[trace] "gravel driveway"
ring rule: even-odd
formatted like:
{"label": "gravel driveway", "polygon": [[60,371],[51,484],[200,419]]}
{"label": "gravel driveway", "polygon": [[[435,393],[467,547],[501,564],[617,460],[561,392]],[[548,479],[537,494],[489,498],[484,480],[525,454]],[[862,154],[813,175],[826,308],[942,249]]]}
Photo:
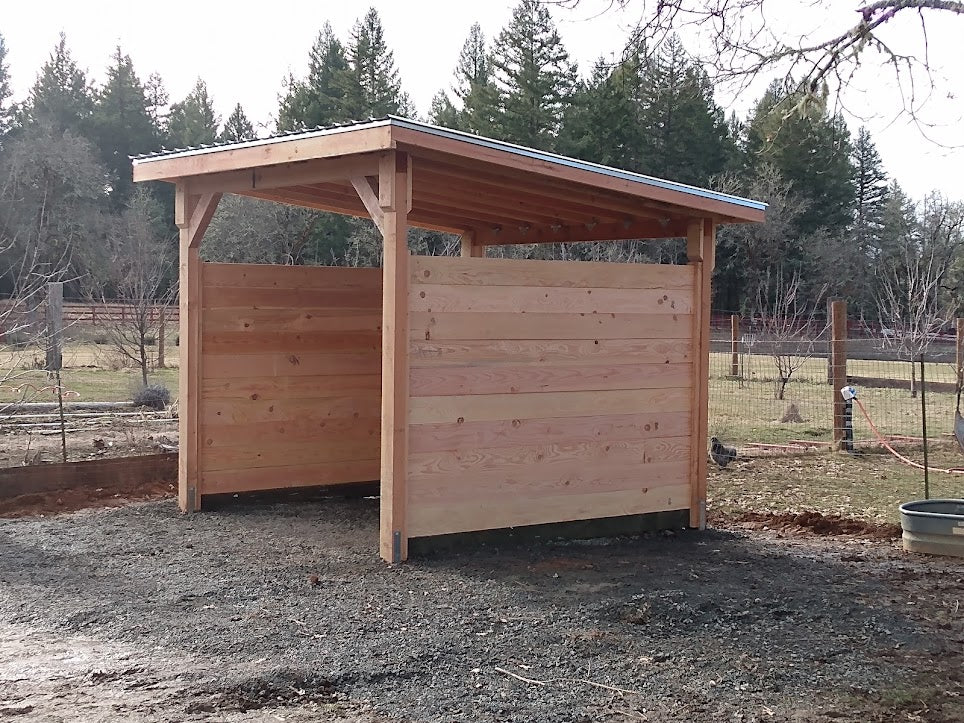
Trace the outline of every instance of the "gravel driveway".
{"label": "gravel driveway", "polygon": [[376,556],[377,499],[297,499],[231,502],[214,512],[182,517],[169,500],[58,516],[0,520],[0,715],[22,720],[213,720],[488,721],[953,720],[964,720],[964,567],[956,560],[905,556],[892,542],[788,536],[769,531],[734,529],[587,542],[555,541],[439,552],[390,568]]}

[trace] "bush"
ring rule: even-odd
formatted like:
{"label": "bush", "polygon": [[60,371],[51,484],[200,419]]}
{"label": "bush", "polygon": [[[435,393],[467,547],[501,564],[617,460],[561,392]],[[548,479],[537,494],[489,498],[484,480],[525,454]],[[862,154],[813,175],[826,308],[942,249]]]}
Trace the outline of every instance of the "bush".
{"label": "bush", "polygon": [[135,406],[141,406],[150,408],[161,412],[170,402],[170,391],[162,385],[158,384],[150,384],[135,393],[132,401]]}

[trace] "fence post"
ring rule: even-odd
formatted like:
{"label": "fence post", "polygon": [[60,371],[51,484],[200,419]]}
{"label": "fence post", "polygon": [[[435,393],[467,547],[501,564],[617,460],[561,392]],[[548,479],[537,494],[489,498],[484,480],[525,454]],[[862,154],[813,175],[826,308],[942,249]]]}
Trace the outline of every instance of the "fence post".
{"label": "fence post", "polygon": [[157,367],[162,369],[165,368],[165,307],[161,306],[159,309],[158,330],[157,343],[158,347],[157,360]]}
{"label": "fence post", "polygon": [[54,372],[60,370],[62,365],[63,308],[63,282],[49,282],[47,286],[46,325],[47,332],[46,345],[46,372]]}
{"label": "fence post", "polygon": [[846,423],[845,425],[846,403],[839,390],[847,384],[847,312],[845,300],[834,300],[831,305],[831,337],[830,360],[831,391],[833,403],[832,411],[833,427],[833,449],[840,450],[845,437]]}
{"label": "fence post", "polygon": [[731,316],[731,365],[730,376],[737,378],[741,377],[740,366],[740,360],[739,356],[740,350],[739,346],[740,332],[740,316],[735,314]]}
{"label": "fence post", "polygon": [[956,380],[958,389],[960,389],[964,380],[964,370],[961,369],[964,364],[964,318],[957,318],[956,321]]}

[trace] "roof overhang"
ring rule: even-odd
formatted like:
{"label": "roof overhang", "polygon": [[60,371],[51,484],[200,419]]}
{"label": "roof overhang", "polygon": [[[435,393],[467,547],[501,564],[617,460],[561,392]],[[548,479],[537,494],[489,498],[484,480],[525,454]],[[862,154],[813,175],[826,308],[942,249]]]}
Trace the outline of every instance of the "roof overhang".
{"label": "roof overhang", "polygon": [[472,232],[481,242],[491,244],[641,238],[667,238],[685,235],[686,222],[697,217],[711,218],[720,224],[764,221],[766,203],[600,165],[406,119],[391,116],[385,119],[252,141],[150,155],[134,159],[134,181],[164,181],[182,184],[188,193],[232,193],[358,216],[369,216],[351,183],[352,176],[377,177],[380,160],[391,151],[405,152],[409,157],[412,206],[408,219],[413,226],[459,233]]}

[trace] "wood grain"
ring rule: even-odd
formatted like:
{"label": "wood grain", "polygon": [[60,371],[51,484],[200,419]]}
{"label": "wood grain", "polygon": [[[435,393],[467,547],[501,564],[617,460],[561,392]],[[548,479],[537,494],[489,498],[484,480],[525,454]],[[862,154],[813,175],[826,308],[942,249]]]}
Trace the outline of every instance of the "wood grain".
{"label": "wood grain", "polygon": [[303,419],[321,420],[326,419],[359,419],[372,416],[368,411],[378,404],[379,395],[375,393],[347,396],[335,396],[324,398],[278,399],[265,398],[256,400],[244,399],[215,399],[207,400],[203,407],[201,418],[203,425],[232,424],[241,424]]}
{"label": "wood grain", "polygon": [[692,316],[688,314],[540,313],[536,312],[451,312],[447,313],[415,312],[411,316],[410,338],[414,340],[524,340],[615,339],[690,339],[692,332]]}
{"label": "wood grain", "polygon": [[515,312],[622,313],[687,314],[691,312],[692,292],[685,289],[626,289],[508,286],[491,287],[468,285],[460,286],[422,283],[412,289],[410,305],[412,311],[457,312]]}
{"label": "wood grain", "polygon": [[688,411],[691,404],[691,396],[688,387],[679,389],[572,392],[560,394],[525,393],[511,394],[412,397],[409,406],[409,424],[442,423],[461,424],[466,422],[556,417],[560,418],[612,414],[636,414],[658,409],[665,412]]}
{"label": "wood grain", "polygon": [[676,364],[691,361],[691,342],[687,339],[652,340],[646,339],[587,339],[583,340],[508,340],[410,341],[411,367],[430,367],[476,365],[510,365],[531,364],[556,366],[579,365],[595,362],[611,365],[634,364]]}
{"label": "wood grain", "polygon": [[294,418],[256,422],[246,422],[236,423],[222,422],[207,424],[202,427],[202,445],[205,450],[217,447],[232,447],[247,446],[258,448],[277,443],[309,442],[321,448],[366,439],[373,440],[374,448],[377,453],[380,428],[379,408],[377,402],[368,410],[359,410],[360,416],[331,417],[324,411],[302,414]]}
{"label": "wood grain", "polygon": [[315,289],[259,288],[255,290],[245,287],[231,287],[213,288],[205,296],[203,302],[205,309],[222,308],[259,308],[298,309],[306,307],[335,307],[345,309],[380,309],[381,293],[379,288]]}
{"label": "wood grain", "polygon": [[202,355],[206,378],[220,379],[246,377],[338,375],[361,374],[379,374],[381,367],[381,361],[377,353],[278,352],[239,355],[235,354],[218,354]]}
{"label": "wood grain", "polygon": [[412,454],[452,450],[492,448],[569,442],[573,443],[603,441],[632,441],[655,437],[677,437],[690,435],[690,411],[674,412],[652,410],[635,414],[601,415],[566,418],[551,417],[528,419],[512,419],[474,422],[422,424],[410,426],[409,449]]}
{"label": "wood grain", "polygon": [[381,289],[381,274],[379,268],[365,268],[310,266],[289,266],[262,264],[246,264],[208,263],[206,270],[205,285],[212,288],[229,287],[243,288],[257,294],[256,289],[268,288],[281,289]]}
{"label": "wood grain", "polygon": [[547,496],[532,500],[504,499],[489,499],[458,504],[421,504],[412,506],[409,513],[409,536],[414,537],[445,534],[463,531],[491,529],[565,521],[613,517],[688,508],[690,490],[689,485],[649,488],[646,492],[631,490],[574,495]]}
{"label": "wood grain", "polygon": [[232,398],[257,399],[294,399],[362,395],[380,393],[381,379],[379,374],[340,374],[334,375],[300,376],[268,376],[225,378],[205,378],[202,382],[202,394],[205,399]]}
{"label": "wood grain", "polygon": [[633,289],[692,289],[694,284],[693,269],[686,265],[660,265],[554,261],[487,258],[482,261],[460,258],[446,259],[446,263],[440,265],[434,257],[416,257],[411,260],[411,281],[413,286],[422,284],[470,286],[504,286]]}
{"label": "wood grain", "polygon": [[360,332],[364,331],[380,333],[382,319],[379,311],[364,309],[339,309],[327,307],[314,307],[294,309],[243,309],[235,307],[226,309],[206,309],[203,313],[203,333],[252,331],[287,332]]}
{"label": "wood grain", "polygon": [[367,460],[357,460],[345,462],[323,462],[301,465],[289,465],[263,468],[204,471],[201,476],[207,494],[231,493],[310,486],[327,485],[373,481],[378,479],[380,461],[376,458]]}
{"label": "wood grain", "polygon": [[361,353],[365,352],[380,353],[381,343],[381,333],[376,331],[211,331],[202,334],[202,343],[207,354],[244,354],[278,352],[315,352],[319,351]]}
{"label": "wood grain", "polygon": [[534,392],[563,392],[596,390],[677,388],[691,385],[693,378],[692,363],[672,364],[630,364],[606,366],[599,364],[556,367],[547,365],[533,366],[479,366],[425,367],[413,368],[410,373],[409,387],[411,396],[508,394]]}

